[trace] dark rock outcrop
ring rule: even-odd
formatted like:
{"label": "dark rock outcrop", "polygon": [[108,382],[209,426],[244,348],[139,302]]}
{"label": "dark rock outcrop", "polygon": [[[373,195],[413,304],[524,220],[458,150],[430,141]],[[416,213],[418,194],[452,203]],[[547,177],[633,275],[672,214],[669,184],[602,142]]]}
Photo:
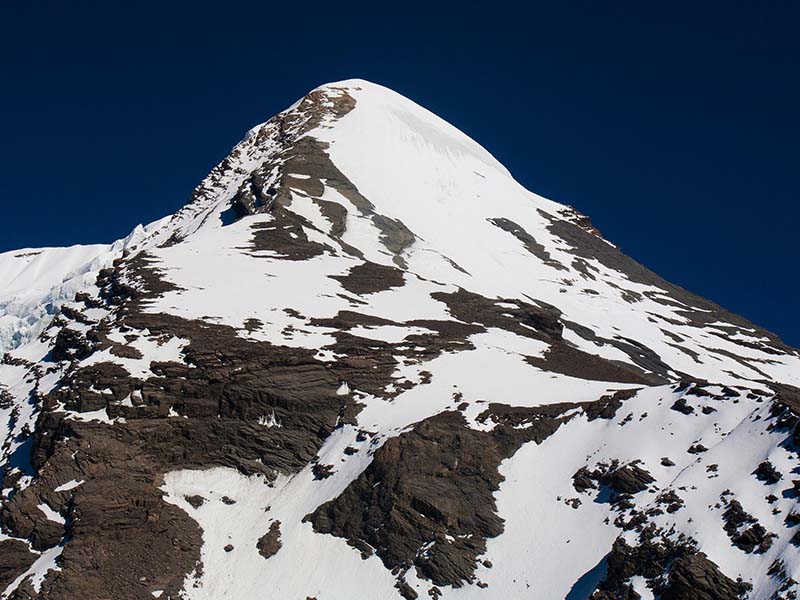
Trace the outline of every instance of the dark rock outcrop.
{"label": "dark rock outcrop", "polygon": [[258,540],[257,547],[260,554],[266,559],[267,559],[275,555],[282,547],[280,527],[280,521],[273,521],[267,533]]}
{"label": "dark rock outcrop", "polygon": [[607,568],[606,575],[591,598],[595,600],[635,600],[641,597],[631,587],[629,582],[632,577],[639,576],[645,578],[657,597],[663,600],[740,600],[750,588],[749,584],[732,580],[720,572],[719,568],[702,553],[696,551],[690,541],[673,542],[665,538],[661,539],[645,534],[640,545],[631,547],[621,538],[615,541],[611,551],[606,558]]}
{"label": "dark rock outcrop", "polygon": [[36,559],[37,555],[31,551],[26,543],[20,540],[9,539],[0,541],[0,590],[5,590],[5,588],[28,568]]}
{"label": "dark rock outcrop", "polygon": [[[473,581],[478,556],[486,550],[486,539],[502,534],[503,522],[496,513],[494,494],[502,480],[497,468],[502,460],[514,454],[522,444],[530,441],[541,443],[571,417],[563,415],[573,409],[594,407],[587,402],[587,406],[560,404],[529,408],[492,404],[476,418],[479,422],[494,425],[490,432],[468,428],[460,412],[446,412],[421,421],[410,430],[386,441],[377,451],[370,466],[336,499],[324,504],[308,517],[316,531],[344,538],[367,554],[374,551],[389,569],[405,570],[415,567],[420,575],[437,585],[459,586]],[[623,488],[643,474],[632,471],[618,476]]]}
{"label": "dark rock outcrop", "polygon": [[668,581],[660,596],[664,600],[737,600],[744,597],[751,587],[744,582],[732,580],[720,572],[719,568],[702,553],[696,553],[680,557],[673,563],[669,572]]}

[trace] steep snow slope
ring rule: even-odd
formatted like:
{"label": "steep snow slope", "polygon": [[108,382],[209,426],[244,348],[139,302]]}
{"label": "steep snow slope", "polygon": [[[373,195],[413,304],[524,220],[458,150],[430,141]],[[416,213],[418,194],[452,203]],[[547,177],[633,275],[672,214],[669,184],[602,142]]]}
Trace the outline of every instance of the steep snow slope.
{"label": "steep snow slope", "polygon": [[[46,251],[39,266],[30,257],[0,256],[1,280],[15,283],[0,318],[13,318],[8,336],[21,342],[0,364],[5,470],[0,537],[0,587],[7,596],[59,598],[517,598],[792,598],[800,575],[796,413],[800,405],[800,355],[768,332],[656,276],[624,255],[575,210],[526,191],[487,151],[438,117],[392,91],[359,79],[322,86],[279,115],[254,128],[196,190],[185,208],[110,248]],[[64,306],[49,327],[37,326],[49,301]],[[69,256],[70,267],[51,268],[58,252]],[[18,324],[33,315],[33,334]]]}

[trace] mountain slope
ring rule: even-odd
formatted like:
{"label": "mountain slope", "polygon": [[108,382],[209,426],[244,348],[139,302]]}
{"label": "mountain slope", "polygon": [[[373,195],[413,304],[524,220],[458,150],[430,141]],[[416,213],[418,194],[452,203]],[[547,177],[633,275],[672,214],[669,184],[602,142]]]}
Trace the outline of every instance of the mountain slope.
{"label": "mountain slope", "polygon": [[[0,366],[4,475],[0,541],[0,587],[9,598],[438,598],[792,598],[798,577],[796,412],[800,406],[800,354],[768,332],[658,277],[617,250],[577,211],[528,192],[484,149],[447,123],[402,96],[368,82],[353,80],[323,86],[249,133],[197,188],[186,207],[109,248],[96,248],[77,279],[54,271],[52,285],[22,310],[0,312],[24,319],[49,302],[60,309],[39,338],[12,322],[14,346]],[[37,272],[0,268],[4,288]]]}

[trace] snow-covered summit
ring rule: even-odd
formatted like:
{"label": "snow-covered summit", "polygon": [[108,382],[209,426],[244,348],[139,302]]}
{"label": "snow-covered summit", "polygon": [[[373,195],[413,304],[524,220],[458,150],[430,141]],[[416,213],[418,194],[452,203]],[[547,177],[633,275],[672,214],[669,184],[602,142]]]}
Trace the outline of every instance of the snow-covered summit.
{"label": "snow-covered summit", "polygon": [[[172,267],[174,283],[182,289],[175,296],[181,315],[195,305],[197,311],[241,327],[249,308],[243,312],[226,296],[217,307],[213,295],[204,292],[188,302],[209,272],[237,270],[218,249],[242,244],[253,225],[278,204],[310,223],[314,236],[327,236],[357,252],[343,251],[344,256],[294,265],[291,276],[282,287],[286,303],[297,297],[308,300],[310,315],[329,317],[348,304],[336,295],[309,296],[304,290],[314,278],[297,276],[303,268],[333,276],[352,259],[402,267],[407,283],[427,282],[458,287],[492,298],[526,298],[560,310],[569,341],[582,350],[636,365],[638,353],[625,340],[637,340],[661,359],[661,371],[735,384],[737,377],[763,379],[763,372],[774,373],[800,384],[795,354],[788,350],[790,363],[772,362],[769,348],[763,356],[767,363],[754,370],[740,362],[756,359],[759,345],[781,344],[775,337],[710,303],[665,282],[619,252],[594,229],[588,219],[572,209],[527,191],[481,146],[437,116],[387,88],[356,79],[323,85],[248,135],[196,190],[192,202],[165,223],[160,239],[188,238],[186,246],[201,257],[195,277],[191,262],[178,269],[169,256],[183,247],[153,251]],[[415,303],[415,310],[442,313],[427,295]],[[750,340],[743,359],[729,357],[742,351],[736,340]],[[259,284],[249,279],[240,282],[248,290]],[[158,310],[171,310],[162,301]],[[244,214],[248,219],[230,223]]]}
{"label": "snow-covered summit", "polygon": [[[391,89],[359,79],[353,79],[327,84],[320,87],[321,91],[344,90],[355,99],[357,109],[349,121],[343,122],[344,129],[337,132],[337,138],[343,145],[346,138],[350,138],[350,142],[358,146],[358,141],[373,144],[380,140],[383,159],[389,158],[392,152],[396,152],[401,159],[409,149],[415,148],[424,153],[434,152],[446,156],[452,163],[463,162],[477,162],[502,174],[511,177],[506,168],[477,142],[440,117]],[[402,141],[403,147],[398,149],[395,144]]]}
{"label": "snow-covered summit", "polygon": [[664,280],[620,252],[577,211],[527,191],[480,145],[429,111],[389,89],[357,79],[323,85],[252,130],[194,191],[184,208],[112,245],[0,254],[0,320],[6,352],[0,367],[0,597],[65,598],[292,598],[461,598],[790,599],[800,591],[799,528],[800,354],[767,331]]}

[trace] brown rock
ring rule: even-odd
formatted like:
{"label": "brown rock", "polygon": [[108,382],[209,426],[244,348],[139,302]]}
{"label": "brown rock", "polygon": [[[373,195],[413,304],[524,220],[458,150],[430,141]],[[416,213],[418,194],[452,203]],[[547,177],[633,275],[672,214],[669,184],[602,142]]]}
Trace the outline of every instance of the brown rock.
{"label": "brown rock", "polygon": [[281,549],[282,545],[280,538],[280,521],[277,520],[272,522],[267,533],[258,540],[257,547],[260,554],[266,559],[270,558],[274,555]]}

